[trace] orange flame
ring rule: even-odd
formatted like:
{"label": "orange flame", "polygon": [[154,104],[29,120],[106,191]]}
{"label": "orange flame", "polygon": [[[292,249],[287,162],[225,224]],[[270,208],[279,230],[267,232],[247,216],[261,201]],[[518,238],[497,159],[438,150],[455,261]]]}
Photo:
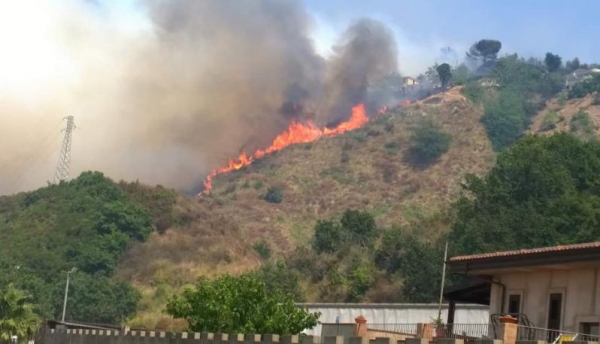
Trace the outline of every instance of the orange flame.
{"label": "orange flame", "polygon": [[284,148],[292,144],[313,142],[319,139],[323,136],[335,136],[362,127],[368,120],[364,104],[361,103],[352,108],[352,115],[349,120],[341,123],[336,127],[332,129],[326,128],[320,129],[311,122],[304,123],[292,122],[286,130],[277,136],[269,147],[264,150],[258,150],[249,156],[243,151],[236,160],[230,159],[227,166],[220,167],[212,171],[206,178],[204,185],[204,193],[209,194],[212,188],[212,178],[221,174],[225,174],[251,164],[256,159]]}

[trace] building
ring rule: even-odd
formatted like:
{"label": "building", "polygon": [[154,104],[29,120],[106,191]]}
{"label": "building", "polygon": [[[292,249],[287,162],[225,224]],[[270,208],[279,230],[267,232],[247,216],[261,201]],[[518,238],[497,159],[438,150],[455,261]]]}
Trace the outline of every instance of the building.
{"label": "building", "polygon": [[469,302],[489,305],[490,316],[510,314],[518,318],[521,325],[531,328],[541,328],[548,332],[598,335],[600,324],[600,242],[491,253],[453,257],[447,262],[451,273],[466,275],[470,277],[470,281],[449,291],[444,294],[452,302]]}
{"label": "building", "polygon": [[568,88],[581,81],[591,78],[595,75],[600,74],[600,69],[594,68],[590,69],[586,69],[580,68],[568,74],[565,81],[565,86]]}
{"label": "building", "polygon": [[407,77],[409,76],[402,78],[403,84],[405,86],[410,86],[418,84],[418,80],[412,77]]}

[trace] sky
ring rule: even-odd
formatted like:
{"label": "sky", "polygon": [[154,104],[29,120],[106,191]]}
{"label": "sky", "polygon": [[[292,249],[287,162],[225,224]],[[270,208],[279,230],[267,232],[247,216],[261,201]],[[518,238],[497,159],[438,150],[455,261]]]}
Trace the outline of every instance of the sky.
{"label": "sky", "polygon": [[[592,35],[600,31],[600,22],[596,20],[600,9],[600,2],[591,0],[508,0],[499,1],[485,0],[478,1],[454,0],[304,0],[307,11],[313,19],[313,37],[316,47],[321,54],[327,55],[336,39],[352,21],[365,16],[383,21],[393,30],[398,45],[400,70],[406,74],[417,74],[440,58],[440,48],[451,47],[457,51],[461,57],[471,44],[482,38],[499,39],[503,44],[502,52],[507,53],[517,52],[521,55],[543,57],[546,52],[557,53],[563,57],[563,61],[577,57],[583,62],[600,62],[600,45],[596,44]],[[144,24],[144,15],[139,6],[139,0],[83,0],[110,10],[112,14],[118,13],[124,25],[134,26]]]}

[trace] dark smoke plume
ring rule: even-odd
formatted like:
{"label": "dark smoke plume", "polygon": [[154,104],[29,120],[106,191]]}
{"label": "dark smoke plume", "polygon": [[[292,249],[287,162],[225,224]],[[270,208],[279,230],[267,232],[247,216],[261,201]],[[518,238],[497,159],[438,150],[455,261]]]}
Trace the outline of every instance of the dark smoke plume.
{"label": "dark smoke plume", "polygon": [[[238,155],[242,149],[249,151],[268,146],[276,135],[286,128],[291,120],[313,119],[320,125],[349,118],[352,105],[365,100],[367,87],[382,76],[396,70],[396,48],[390,32],[380,23],[370,20],[358,20],[342,36],[331,59],[327,60],[317,54],[309,35],[311,21],[300,0],[147,0],[145,4],[150,22],[148,30],[134,34],[121,34],[78,8],[53,15],[56,33],[50,33],[76,62],[79,79],[71,83],[60,82],[61,87],[47,88],[46,97],[38,97],[35,106],[18,99],[3,102],[3,117],[0,122],[7,132],[23,133],[23,128],[31,127],[29,145],[33,146],[42,133],[34,130],[56,124],[66,114],[74,114],[79,128],[73,137],[72,176],[84,170],[99,170],[114,178],[164,184],[175,188],[188,189],[202,181],[206,173]],[[54,156],[42,167],[9,163],[22,160],[18,152],[12,153],[9,147],[26,145],[22,133],[4,141],[8,154],[0,160],[17,171],[31,171],[22,186],[10,182],[0,185],[0,194],[42,186],[52,176],[56,161]],[[43,119],[34,126],[26,120],[35,116]],[[59,141],[51,145],[59,148]]]}
{"label": "dark smoke plume", "polygon": [[329,64],[329,74],[327,80],[327,88],[329,93],[328,100],[329,111],[331,115],[330,120],[339,121],[344,119],[355,104],[367,101],[367,93],[368,87],[390,74],[397,72],[397,52],[395,43],[392,33],[382,23],[369,19],[362,19],[351,25],[343,35],[340,42],[334,48],[334,55]]}

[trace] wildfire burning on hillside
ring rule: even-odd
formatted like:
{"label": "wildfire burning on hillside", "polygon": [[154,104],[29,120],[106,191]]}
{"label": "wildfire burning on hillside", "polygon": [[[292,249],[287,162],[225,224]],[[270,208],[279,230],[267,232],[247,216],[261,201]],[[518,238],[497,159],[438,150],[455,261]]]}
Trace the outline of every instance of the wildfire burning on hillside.
{"label": "wildfire burning on hillside", "polygon": [[329,137],[338,135],[360,128],[369,120],[366,111],[364,104],[360,103],[352,108],[352,114],[349,120],[341,123],[333,129],[327,128],[320,129],[311,122],[301,123],[294,120],[286,130],[277,136],[269,147],[264,150],[258,150],[249,156],[244,151],[235,159],[230,159],[227,166],[220,167],[209,173],[204,184],[204,193],[209,194],[212,188],[212,178],[221,174],[225,174],[251,164],[254,160],[284,148],[293,144],[314,142],[324,136]]}

